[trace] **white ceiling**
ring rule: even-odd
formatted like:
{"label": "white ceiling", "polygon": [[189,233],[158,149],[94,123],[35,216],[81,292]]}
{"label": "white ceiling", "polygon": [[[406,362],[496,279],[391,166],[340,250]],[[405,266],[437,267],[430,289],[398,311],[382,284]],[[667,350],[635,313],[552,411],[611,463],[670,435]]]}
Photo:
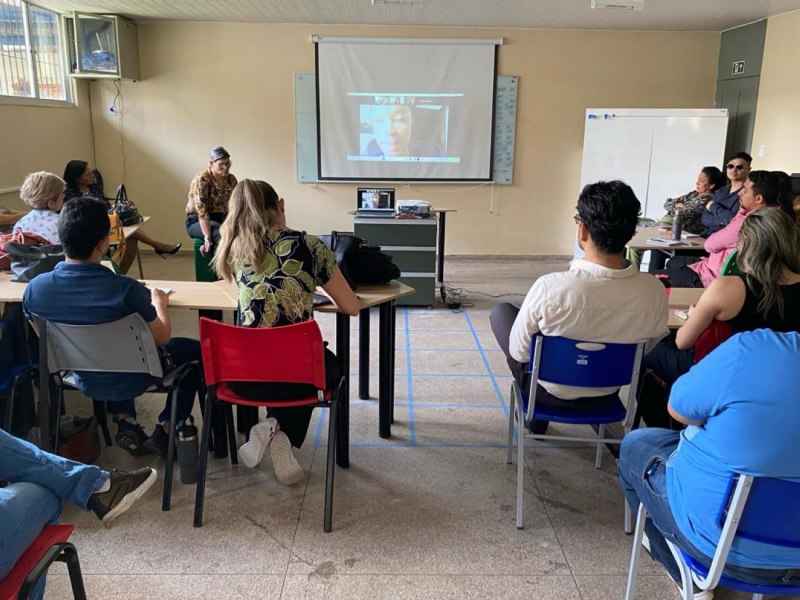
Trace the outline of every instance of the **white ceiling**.
{"label": "white ceiling", "polygon": [[667,31],[683,30],[722,31],[784,12],[800,9],[800,0],[645,0],[644,11],[629,11],[614,9],[590,9],[590,0],[414,0],[415,4],[372,6],[371,0],[37,0],[37,4],[62,12],[77,10],[117,14],[141,20],[225,21],[329,24],[485,27],[512,28],[658,30]]}

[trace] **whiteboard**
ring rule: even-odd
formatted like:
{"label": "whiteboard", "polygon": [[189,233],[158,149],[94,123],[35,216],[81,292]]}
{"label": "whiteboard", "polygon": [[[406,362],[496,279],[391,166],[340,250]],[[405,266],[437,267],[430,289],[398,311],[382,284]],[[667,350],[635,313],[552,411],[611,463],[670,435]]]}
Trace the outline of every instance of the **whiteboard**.
{"label": "whiteboard", "polygon": [[631,186],[641,203],[643,216],[659,220],[665,213],[663,206],[666,199],[693,191],[697,175],[704,166],[723,167],[728,118],[727,109],[588,109],[586,113],[581,182],[581,186],[601,180],[619,179]]}
{"label": "whiteboard", "polygon": [[[296,162],[297,182],[302,183],[314,183],[318,181],[317,131],[316,110],[316,73],[294,73],[296,148]],[[513,181],[513,169],[519,76],[499,76],[497,80],[497,92],[495,110],[495,128],[493,178],[495,185],[511,185]]]}

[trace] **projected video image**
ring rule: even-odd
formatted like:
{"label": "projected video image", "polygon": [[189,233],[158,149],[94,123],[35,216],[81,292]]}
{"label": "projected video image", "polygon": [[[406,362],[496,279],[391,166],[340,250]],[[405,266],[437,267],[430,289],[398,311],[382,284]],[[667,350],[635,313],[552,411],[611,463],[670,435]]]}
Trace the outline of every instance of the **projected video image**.
{"label": "projected video image", "polygon": [[393,207],[391,203],[391,192],[387,190],[371,189],[366,189],[360,191],[359,209],[363,210],[382,209],[392,209]]}
{"label": "projected video image", "polygon": [[451,106],[448,101],[461,98],[463,94],[450,94],[442,96],[427,94],[423,97],[415,95],[404,95],[368,96],[360,94],[350,94],[358,97],[359,137],[359,154],[348,156],[349,161],[447,162],[459,162],[459,156],[448,156],[448,135]]}

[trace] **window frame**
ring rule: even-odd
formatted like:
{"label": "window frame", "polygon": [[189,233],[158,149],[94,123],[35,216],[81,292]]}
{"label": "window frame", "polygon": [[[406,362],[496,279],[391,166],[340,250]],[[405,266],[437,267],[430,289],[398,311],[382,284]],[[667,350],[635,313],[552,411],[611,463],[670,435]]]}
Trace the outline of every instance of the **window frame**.
{"label": "window frame", "polygon": [[[57,108],[77,108],[75,83],[69,72],[69,57],[66,52],[64,19],[62,14],[28,0],[19,0],[22,8],[25,43],[28,59],[28,73],[31,78],[36,97],[25,97],[0,94],[0,105],[39,106],[45,106]],[[39,76],[36,65],[35,56],[36,52],[32,39],[31,6],[54,14],[56,22],[57,46],[61,62],[61,72],[66,98],[62,100],[47,99],[39,97],[39,89],[38,84]]]}

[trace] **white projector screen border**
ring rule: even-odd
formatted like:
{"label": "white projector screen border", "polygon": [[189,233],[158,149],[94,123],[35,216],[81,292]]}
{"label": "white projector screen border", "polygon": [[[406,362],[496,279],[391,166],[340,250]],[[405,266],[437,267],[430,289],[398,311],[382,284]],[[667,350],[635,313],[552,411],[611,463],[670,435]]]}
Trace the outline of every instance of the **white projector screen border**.
{"label": "white projector screen border", "polygon": [[[316,36],[312,37],[315,53],[315,78],[317,137],[317,175],[320,182],[336,183],[369,182],[397,183],[412,182],[422,182],[447,184],[460,183],[470,184],[475,183],[493,183],[496,127],[497,95],[497,81],[499,46],[503,44],[503,38],[492,39],[446,38],[396,38],[342,37]],[[491,108],[491,133],[488,159],[488,177],[461,177],[445,178],[385,176],[377,177],[350,176],[344,177],[324,176],[322,158],[322,136],[320,108],[319,43],[376,44],[413,44],[436,45],[494,45],[493,62]]]}

